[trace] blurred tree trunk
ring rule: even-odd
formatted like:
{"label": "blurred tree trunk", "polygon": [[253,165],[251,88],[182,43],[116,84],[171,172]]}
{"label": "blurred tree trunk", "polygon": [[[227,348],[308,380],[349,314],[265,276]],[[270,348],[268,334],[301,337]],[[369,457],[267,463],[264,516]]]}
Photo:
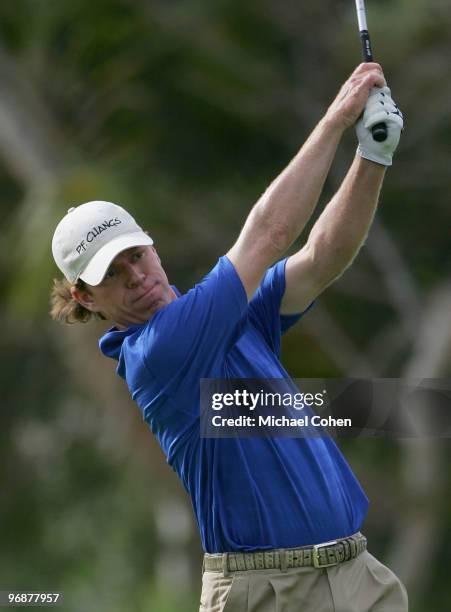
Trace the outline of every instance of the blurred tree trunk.
{"label": "blurred tree trunk", "polygon": [[[315,317],[305,319],[304,324],[323,349],[347,377],[381,376],[386,363],[404,347],[411,346],[410,356],[404,366],[401,377],[407,380],[446,378],[450,374],[451,352],[451,287],[447,280],[426,298],[422,298],[410,271],[389,233],[380,221],[376,219],[370,232],[366,250],[375,262],[380,277],[369,284],[375,286],[381,283],[385,286],[390,300],[398,315],[396,330],[386,329],[368,340],[369,351],[362,354],[353,344],[347,333],[324,307],[318,309]],[[403,487],[407,507],[399,514],[393,529],[389,563],[406,584],[407,589],[419,598],[434,572],[434,563],[446,524],[441,501],[446,492],[445,481],[447,471],[442,443],[432,438],[421,438],[414,440],[400,440]],[[346,282],[339,281],[334,290],[347,292]],[[374,346],[383,345],[383,351],[374,352]],[[368,292],[366,296],[377,301],[378,297]]]}
{"label": "blurred tree trunk", "polygon": [[[405,517],[398,522],[391,553],[391,561],[408,588],[415,591],[416,596],[421,595],[428,582],[434,576],[434,564],[446,525],[443,500],[446,492],[447,469],[444,441],[425,437],[424,439],[400,441],[402,451],[402,472],[408,507]],[[449,378],[451,358],[451,285],[446,282],[432,293],[423,310],[421,323],[418,329],[412,355],[405,367],[403,377],[408,380]],[[429,410],[426,404],[423,414]]]}
{"label": "blurred tree trunk", "polygon": [[[27,282],[27,270],[32,269],[38,252],[44,252],[48,260],[52,228],[62,206],[56,199],[62,181],[78,170],[73,161],[73,145],[65,142],[63,132],[48,110],[31,78],[17,61],[4,50],[0,50],[0,76],[3,86],[0,91],[0,155],[11,174],[23,188],[25,195],[10,225],[20,228],[20,232],[8,246],[9,253],[21,253],[17,259],[21,283]],[[131,423],[130,412],[137,409],[130,400],[125,384],[114,373],[114,362],[102,358],[96,342],[102,326],[77,326],[69,328],[52,324],[54,343],[59,348],[61,357],[75,380],[87,394],[101,401],[110,413],[110,450],[124,451],[124,439]],[[154,450],[151,465],[161,465],[163,461],[157,446],[150,444]],[[139,436],[148,429],[142,427],[133,434]],[[155,468],[154,476],[158,476],[159,470]],[[94,194],[88,193],[87,198]]]}
{"label": "blurred tree trunk", "polygon": [[[10,266],[10,286],[42,285],[44,277],[35,261],[49,261],[50,235],[57,219],[72,202],[65,189],[72,181],[81,199],[104,191],[82,177],[88,165],[80,152],[84,146],[105,159],[119,159],[131,185],[140,172],[141,185],[155,184],[163,237],[184,236],[169,247],[179,273],[205,272],[205,260],[234,239],[244,200],[272,178],[265,169],[277,167],[301,142],[321,114],[343,75],[361,60],[353,6],[343,1],[327,0],[321,4],[271,3],[168,4],[141,0],[123,0],[95,15],[102,27],[92,28],[92,16],[83,3],[73,2],[74,11],[36,4],[37,18],[14,22],[23,37],[34,36],[32,43],[44,51],[40,75],[33,80],[26,58],[29,48],[15,56],[0,47],[0,156],[9,173],[23,189],[24,196],[11,217],[0,247]],[[302,322],[323,353],[343,376],[384,377],[394,371],[406,378],[449,376],[451,297],[447,282],[434,287],[430,279],[443,276],[434,269],[434,258],[426,259],[427,277],[420,282],[415,279],[425,272],[405,261],[399,244],[403,234],[377,218],[363,251],[350,270],[328,292],[332,305],[338,294],[389,306],[396,315],[387,315],[381,328],[370,329],[363,347],[333,309],[321,305]],[[372,5],[375,44],[407,118],[400,154],[389,180],[393,201],[403,192],[407,201],[418,192],[428,206],[411,218],[409,209],[390,218],[421,237],[426,216],[435,220],[427,229],[430,245],[449,227],[448,119],[451,82],[448,78],[450,8],[440,0],[396,0]],[[176,499],[180,488],[122,383],[113,373],[115,363],[100,356],[95,342],[100,327],[60,328],[51,323],[51,336],[71,377],[89,397],[98,399],[106,413],[99,445],[120,463],[132,447],[136,469],[149,470],[151,479]],[[387,530],[393,526],[392,565],[415,594],[423,588],[434,567],[438,542],[445,527],[440,501],[444,490],[445,467],[440,445],[431,440],[400,442],[407,506],[382,519]],[[338,188],[351,146],[339,155],[326,190]],[[41,92],[51,90],[63,118],[57,121]],[[36,313],[37,292],[19,293],[29,313]],[[391,35],[382,46],[377,44],[389,24]],[[348,19],[349,28],[337,28],[337,19]],[[199,186],[193,187],[192,168],[198,172]],[[101,172],[89,159],[91,176]],[[5,3],[5,22],[12,19]]]}

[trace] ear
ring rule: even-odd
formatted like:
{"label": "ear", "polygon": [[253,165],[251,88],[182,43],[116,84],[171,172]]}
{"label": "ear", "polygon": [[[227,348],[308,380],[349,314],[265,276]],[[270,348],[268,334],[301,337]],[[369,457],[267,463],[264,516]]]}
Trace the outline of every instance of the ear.
{"label": "ear", "polygon": [[82,290],[78,289],[74,286],[70,288],[72,298],[79,303],[85,308],[93,312],[99,312],[99,309],[96,307],[93,295],[89,291],[85,289]]}

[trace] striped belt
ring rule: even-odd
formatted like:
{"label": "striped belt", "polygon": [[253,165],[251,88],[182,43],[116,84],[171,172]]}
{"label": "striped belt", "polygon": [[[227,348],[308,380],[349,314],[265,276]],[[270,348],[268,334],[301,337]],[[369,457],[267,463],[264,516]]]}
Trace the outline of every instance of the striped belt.
{"label": "striped belt", "polygon": [[291,568],[297,568],[310,566],[320,569],[333,566],[355,558],[367,548],[367,539],[359,532],[349,537],[311,546],[285,549],[276,549],[250,552],[246,553],[224,553],[214,554],[204,553],[204,571],[223,571],[225,576],[230,572],[250,570],[269,569],[279,569],[284,572]]}

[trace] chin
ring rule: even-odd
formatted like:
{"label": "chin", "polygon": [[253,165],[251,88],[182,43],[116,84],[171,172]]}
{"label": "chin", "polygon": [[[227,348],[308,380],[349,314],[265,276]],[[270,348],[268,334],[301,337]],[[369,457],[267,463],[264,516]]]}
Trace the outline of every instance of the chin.
{"label": "chin", "polygon": [[153,315],[163,307],[167,305],[161,301],[156,302],[158,303],[153,303],[150,307],[143,312],[138,315],[141,318],[146,321],[150,319]]}

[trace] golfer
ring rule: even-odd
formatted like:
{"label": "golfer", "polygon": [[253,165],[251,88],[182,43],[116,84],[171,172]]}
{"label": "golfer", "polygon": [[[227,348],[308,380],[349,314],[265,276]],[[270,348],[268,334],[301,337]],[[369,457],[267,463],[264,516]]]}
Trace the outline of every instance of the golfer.
{"label": "golfer", "polygon": [[[63,322],[86,321],[95,316],[112,321],[114,326],[99,340],[102,353],[118,361],[117,373],[124,378],[145,419],[191,498],[205,553],[200,612],[406,612],[407,593],[398,578],[367,551],[367,540],[360,532],[369,501],[334,441],[327,436],[303,438],[266,437],[217,439],[200,437],[199,419],[200,379],[289,379],[280,361],[280,337],[306,313],[317,296],[352,263],[366,237],[375,212],[384,175],[399,141],[403,120],[377,63],[358,65],[297,155],[252,208],[236,242],[202,281],[182,296],[169,282],[151,238],[122,207],[98,200],[72,208],[55,229],[52,246],[54,258],[65,279],[55,282],[52,294],[52,317]],[[305,246],[285,259],[287,249],[300,234],[313,213],[343,132],[355,124],[359,143],[356,156],[339,189],[313,226]],[[389,137],[383,142],[374,141],[370,127],[384,121]]]}

